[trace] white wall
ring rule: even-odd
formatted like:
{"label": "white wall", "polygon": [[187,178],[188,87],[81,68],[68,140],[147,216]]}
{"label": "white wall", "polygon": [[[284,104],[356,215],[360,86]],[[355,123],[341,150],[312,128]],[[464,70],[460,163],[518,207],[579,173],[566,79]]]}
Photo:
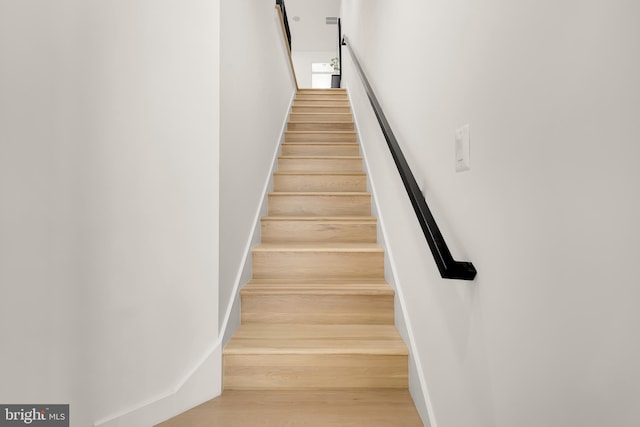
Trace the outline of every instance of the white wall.
{"label": "white wall", "polygon": [[[479,272],[475,283],[441,280],[400,183],[358,82],[348,61],[342,71],[352,95],[390,251],[395,262],[399,288],[432,408],[431,423],[440,427],[478,426],[495,427],[636,425],[640,412],[636,404],[640,394],[640,342],[636,339],[640,313],[635,306],[640,296],[634,272],[640,239],[640,203],[636,195],[640,172],[633,162],[640,154],[640,144],[631,127],[640,120],[640,29],[634,21],[640,12],[637,2],[494,2],[478,4],[462,0],[446,2],[343,0],[343,28],[355,48],[395,132],[419,179],[425,181],[427,199],[456,259],[473,261]],[[467,122],[471,127],[471,172],[454,173],[454,130]]]}
{"label": "white wall", "polygon": [[298,84],[300,88],[312,88],[312,63],[330,63],[332,58],[338,56],[336,51],[294,51],[292,53],[292,58],[296,72],[296,76],[298,80]]}
{"label": "white wall", "polygon": [[244,266],[245,258],[264,195],[265,183],[269,180],[274,156],[279,145],[290,102],[295,88],[279,19],[273,3],[256,0],[222,0],[221,55],[221,136],[220,197],[220,325],[224,324],[224,319],[230,309],[240,280],[240,273]]}
{"label": "white wall", "polygon": [[2,1],[0,7],[0,293],[0,401],[7,403],[42,402],[77,402],[76,387],[71,378],[79,358],[74,350],[79,344],[80,325],[77,309],[86,269],[76,261],[84,254],[83,236],[77,225],[82,217],[82,200],[78,195],[84,188],[80,167],[82,147],[76,129],[78,125],[67,119],[80,109],[74,98],[62,96],[73,83],[73,67],[67,60],[75,61],[75,56],[68,49],[74,38],[73,20],[64,4],[56,7],[48,2],[31,3]]}
{"label": "white wall", "polygon": [[[322,51],[333,50],[337,47],[338,31],[338,27],[334,24],[326,25],[326,17],[339,17],[340,5],[341,0],[324,0],[320,1],[298,0],[289,0],[285,2],[289,25],[292,36],[292,48],[296,51]],[[295,17],[300,18],[295,21]]]}
{"label": "white wall", "polygon": [[219,389],[220,371],[206,370],[211,384],[200,384],[173,406],[159,407],[154,414],[139,414],[132,424],[126,414],[175,392],[193,369],[199,368],[217,338],[218,304],[219,4],[217,0],[145,2],[141,1],[84,2],[79,0],[22,2],[15,0],[0,3],[0,85],[2,229],[0,244],[2,352],[0,402],[72,403],[72,425],[147,425],[216,394]]}

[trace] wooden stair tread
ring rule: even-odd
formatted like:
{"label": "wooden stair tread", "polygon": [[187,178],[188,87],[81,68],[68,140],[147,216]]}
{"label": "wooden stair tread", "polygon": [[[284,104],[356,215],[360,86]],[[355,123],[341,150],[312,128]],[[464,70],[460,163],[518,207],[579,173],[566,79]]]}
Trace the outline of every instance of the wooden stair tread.
{"label": "wooden stair tread", "polygon": [[268,213],[272,216],[311,216],[315,217],[320,216],[371,216],[371,193],[364,191],[301,191],[277,191],[268,193]]}
{"label": "wooden stair tread", "polygon": [[312,294],[317,295],[394,295],[394,291],[386,281],[373,281],[373,280],[361,282],[337,281],[312,281],[306,282],[302,281],[284,280],[277,281],[273,280],[265,281],[266,280],[253,279],[247,283],[241,291],[243,295],[261,295],[266,294],[271,295],[275,294],[298,295]]}
{"label": "wooden stair tread", "polygon": [[[325,116],[344,116],[343,118],[348,119],[343,121],[353,122],[352,117],[353,117],[352,113],[336,112],[317,112],[315,113],[289,113],[292,114],[309,116],[313,116],[315,118],[321,118]],[[334,121],[332,120],[327,120],[330,121]]]}
{"label": "wooden stair tread", "polygon": [[347,96],[328,96],[326,95],[314,96],[306,94],[301,97],[297,95],[294,101],[294,106],[314,106],[314,107],[318,105],[323,106],[329,105],[336,106],[341,106],[350,108],[350,102]]}
{"label": "wooden stair tread", "polygon": [[349,112],[351,110],[349,100],[348,98],[338,99],[336,101],[330,100],[304,100],[295,98],[294,101],[293,107],[300,106],[296,103],[303,102],[309,105],[304,105],[302,106],[321,107],[335,107],[334,102],[339,102],[341,107],[349,108]]}
{"label": "wooden stair tread", "polygon": [[357,142],[349,141],[288,141],[281,145],[336,145],[340,146],[349,145],[360,147],[360,146]]}
{"label": "wooden stair tread", "polygon": [[[299,114],[318,115],[321,116],[324,114],[333,115],[342,115],[351,117],[352,115],[352,113],[326,113],[321,112],[317,113],[296,113]],[[294,114],[296,114],[295,112]]]}
{"label": "wooden stair tread", "polygon": [[382,247],[375,243],[343,243],[335,242],[299,243],[296,242],[292,243],[261,243],[251,248],[255,252],[383,252]]}
{"label": "wooden stair tread", "polygon": [[317,129],[313,130],[289,130],[285,131],[285,142],[312,141],[322,141],[348,142],[350,143],[357,142],[357,133],[353,130],[324,130]]}
{"label": "wooden stair tread", "polygon": [[314,114],[319,112],[342,113],[350,113],[351,109],[350,109],[349,105],[299,105],[293,104],[291,113],[312,113]]}
{"label": "wooden stair tread", "polygon": [[281,155],[286,155],[290,156],[297,155],[360,155],[360,148],[358,143],[354,142],[321,142],[311,143],[287,142],[282,144]]}
{"label": "wooden stair tread", "polygon": [[369,216],[302,216],[293,214],[288,215],[261,217],[262,242],[278,243],[282,244],[296,242],[304,243],[321,242],[365,243],[377,243],[377,218]]}
{"label": "wooden stair tread", "polygon": [[333,176],[343,176],[341,175],[350,176],[365,176],[366,173],[359,171],[275,171],[273,175],[301,175],[305,176],[309,175],[314,176],[326,176],[324,175]]}
{"label": "wooden stair tread", "polygon": [[276,354],[317,354],[329,355],[333,354],[398,355],[404,356],[408,355],[408,350],[394,325],[346,325],[342,324],[334,325],[308,324],[248,323],[240,326],[223,351],[225,355]]}
{"label": "wooden stair tread", "polygon": [[297,93],[304,92],[345,92],[346,94],[346,88],[301,88],[297,90]]}
{"label": "wooden stair tread", "polygon": [[338,106],[349,108],[350,110],[350,106],[348,98],[338,99],[336,101],[330,100],[310,100],[294,99],[293,107],[299,106],[301,105],[296,105],[296,102],[304,102],[312,105],[305,105],[303,106],[322,107],[333,107],[337,106],[331,103],[338,102],[342,104]]}
{"label": "wooden stair tread", "polygon": [[369,222],[376,223],[378,218],[369,216],[265,216],[260,219],[263,221],[315,221],[338,222],[342,223],[351,222]]}
{"label": "wooden stair tread", "polygon": [[349,99],[347,95],[343,93],[336,93],[330,94],[324,93],[297,93],[295,99],[295,100],[304,101],[332,101],[336,100],[343,101],[348,101]]}
{"label": "wooden stair tread", "polygon": [[330,120],[324,121],[304,120],[289,120],[288,123],[291,124],[319,124],[317,123],[326,124],[338,123],[341,124],[352,124],[354,120]]}
{"label": "wooden stair tread", "polygon": [[385,279],[325,279],[321,280],[315,279],[299,279],[251,279],[248,283],[253,283],[264,284],[265,286],[272,285],[282,285],[286,286],[290,285],[299,284],[303,285],[316,283],[323,284],[327,284],[331,286],[344,285],[352,285],[356,286],[365,285],[381,285],[390,286]]}
{"label": "wooden stair tread", "polygon": [[276,195],[283,196],[287,195],[294,196],[354,196],[369,195],[369,192],[269,192],[269,195]]}
{"label": "wooden stair tread", "polygon": [[355,134],[356,132],[357,131],[347,130],[327,130],[329,131],[323,130],[296,130],[292,131],[285,131],[286,133],[293,134],[310,134],[308,133],[315,134]]}
{"label": "wooden stair tread", "polygon": [[315,159],[338,160],[342,159],[346,160],[350,159],[357,160],[361,160],[363,156],[354,156],[344,155],[340,156],[318,155],[286,155],[284,156],[279,156],[279,159],[299,160],[308,159]]}
{"label": "wooden stair tread", "polygon": [[330,141],[324,142],[319,142],[313,141],[309,142],[305,141],[299,141],[301,142],[295,141],[297,142],[285,142],[282,144],[283,146],[306,145],[323,145],[346,146],[358,146],[360,145],[356,142],[334,142]]}
{"label": "wooden stair tread", "polygon": [[347,131],[354,130],[355,126],[353,120],[344,121],[334,120],[321,121],[305,120],[307,121],[289,119],[287,130],[290,131]]}

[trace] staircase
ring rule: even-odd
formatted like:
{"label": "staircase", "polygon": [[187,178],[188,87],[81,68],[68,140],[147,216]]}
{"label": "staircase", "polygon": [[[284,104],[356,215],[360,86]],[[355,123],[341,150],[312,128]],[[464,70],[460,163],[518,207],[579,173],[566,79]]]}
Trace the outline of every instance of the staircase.
{"label": "staircase", "polygon": [[[258,399],[257,407],[248,403],[224,420],[216,417],[220,425],[278,425],[423,426],[408,392],[408,349],[394,326],[394,292],[384,279],[384,251],[377,244],[377,221],[371,214],[371,195],[366,189],[366,180],[346,91],[341,89],[321,90],[298,90],[273,179],[273,192],[268,194],[268,215],[261,219],[261,243],[252,249],[253,278],[241,289],[241,325],[224,349],[223,393],[209,416],[221,416],[224,399]],[[324,411],[302,410],[313,401]],[[295,423],[296,407],[300,412],[300,423]],[[165,425],[190,425],[183,418],[181,423]]]}

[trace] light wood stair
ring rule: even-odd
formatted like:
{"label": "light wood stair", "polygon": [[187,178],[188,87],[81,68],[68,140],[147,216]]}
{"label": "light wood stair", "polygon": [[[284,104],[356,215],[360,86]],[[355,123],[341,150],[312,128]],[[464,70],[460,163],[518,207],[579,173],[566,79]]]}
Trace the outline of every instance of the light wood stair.
{"label": "light wood stair", "polygon": [[313,171],[279,171],[274,174],[274,192],[366,192],[366,176],[363,172],[347,171],[333,171],[329,172]]}
{"label": "light wood stair", "polygon": [[393,325],[308,324],[247,323],[241,326],[225,349],[225,388],[250,390],[271,389],[292,389],[381,388],[407,388],[407,349]]}
{"label": "light wood stair", "polygon": [[[223,396],[178,417],[185,424],[164,424],[190,426],[188,420],[206,413],[224,414],[224,425],[251,426],[280,425],[421,426],[422,422],[408,393],[408,349],[394,326],[394,291],[384,279],[384,251],[377,243],[377,219],[371,216],[371,202],[347,95],[343,89],[310,90],[301,88],[295,98],[273,181],[273,191],[267,195],[267,215],[261,218],[261,243],[251,248],[253,278],[241,289],[241,324],[223,351]],[[290,408],[299,406],[308,416],[298,423]],[[310,403],[313,399],[324,410],[317,414]],[[255,406],[255,392],[266,399]],[[284,405],[286,416],[276,409]],[[248,413],[253,414],[250,421],[244,420]],[[327,402],[333,402],[328,413]]]}
{"label": "light wood stair", "polygon": [[268,194],[268,205],[269,215],[276,216],[368,216],[371,214],[371,197],[369,192],[272,192]]}
{"label": "light wood stair", "polygon": [[326,324],[393,325],[393,313],[394,295],[392,290],[384,280],[375,279],[366,281],[362,280],[325,280],[319,281],[252,279],[241,291],[242,323]]}
{"label": "light wood stair", "polygon": [[325,112],[311,113],[296,113],[292,112],[290,115],[290,120],[293,122],[329,122],[333,121],[340,122],[352,122],[352,114],[348,112],[346,113]]}
{"label": "light wood stair", "polygon": [[[304,91],[297,93],[274,179],[274,191],[268,194],[268,215],[261,219],[261,243],[252,249],[253,279],[241,290],[242,324],[225,349],[224,386],[229,389],[403,388],[407,386],[407,348],[393,325],[393,291],[384,280],[384,251],[377,244],[377,222],[371,215],[371,195],[366,190],[366,180],[350,111],[333,111],[349,104],[346,91]],[[299,107],[324,108],[323,112],[297,112]]]}
{"label": "light wood stair", "polygon": [[331,279],[371,279],[384,277],[384,254],[382,250],[377,244],[367,243],[313,243],[309,244],[289,243],[262,243],[252,249],[253,263],[253,278],[302,278],[314,280]]}
{"label": "light wood stair", "polygon": [[340,113],[350,113],[350,109],[349,105],[331,105],[324,103],[315,103],[311,102],[304,105],[295,102],[292,108],[292,114],[299,114],[303,113],[307,114],[312,113],[331,113],[335,114]]}
{"label": "light wood stair", "polygon": [[266,243],[323,243],[327,242],[340,243],[376,243],[376,219],[372,217],[334,217],[266,216],[261,219],[261,229],[262,241]]}
{"label": "light wood stair", "polygon": [[362,170],[362,158],[359,156],[316,156],[280,156],[278,160],[278,166],[279,170],[285,172],[289,171],[304,172],[357,172]]}
{"label": "light wood stair", "polygon": [[285,142],[312,142],[316,143],[333,142],[337,142],[352,143],[357,142],[355,131],[323,131],[319,130],[313,131],[305,130],[307,131],[285,131]]}
{"label": "light wood stair", "polygon": [[319,156],[334,155],[342,155],[355,156],[359,155],[359,147],[357,143],[311,143],[300,142],[296,143],[286,143],[282,144],[282,156],[311,156],[315,155]]}
{"label": "light wood stair", "polygon": [[354,131],[354,125],[352,121],[341,121],[337,120],[331,121],[308,120],[306,121],[290,121],[288,127],[289,130],[294,131],[328,131],[337,130]]}
{"label": "light wood stair", "polygon": [[308,101],[308,100],[325,102],[325,101],[329,102],[338,101],[348,101],[348,98],[346,92],[344,93],[333,93],[325,94],[303,93],[298,93],[295,98],[296,101]]}

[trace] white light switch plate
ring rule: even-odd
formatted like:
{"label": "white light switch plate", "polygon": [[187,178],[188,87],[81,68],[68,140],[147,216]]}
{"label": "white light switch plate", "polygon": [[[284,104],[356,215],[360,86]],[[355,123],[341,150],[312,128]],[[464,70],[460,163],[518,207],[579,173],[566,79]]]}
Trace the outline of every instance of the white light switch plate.
{"label": "white light switch plate", "polygon": [[456,172],[466,171],[470,169],[470,147],[469,126],[468,124],[460,128],[455,131],[455,160]]}

